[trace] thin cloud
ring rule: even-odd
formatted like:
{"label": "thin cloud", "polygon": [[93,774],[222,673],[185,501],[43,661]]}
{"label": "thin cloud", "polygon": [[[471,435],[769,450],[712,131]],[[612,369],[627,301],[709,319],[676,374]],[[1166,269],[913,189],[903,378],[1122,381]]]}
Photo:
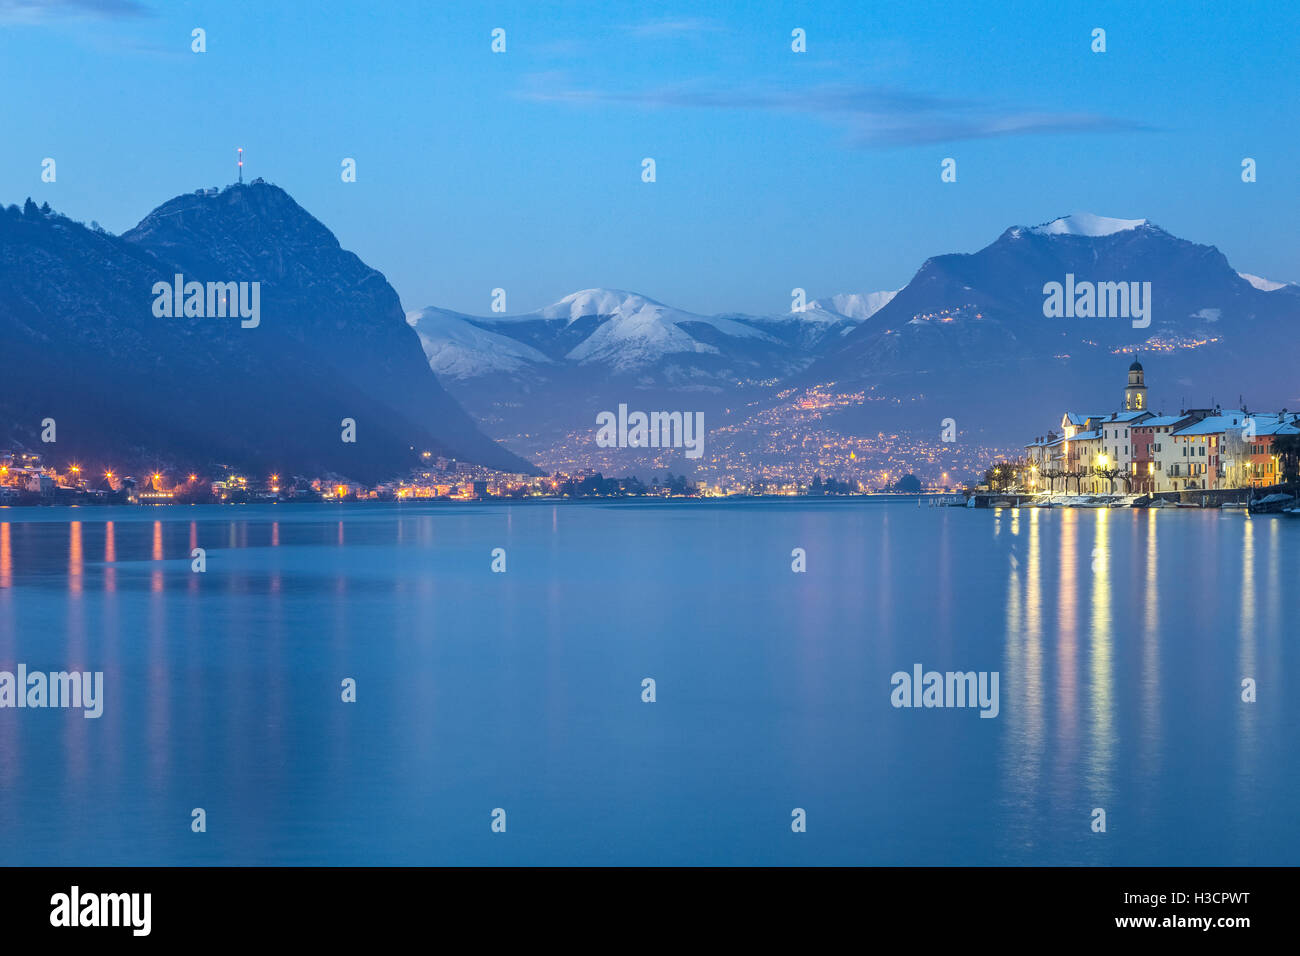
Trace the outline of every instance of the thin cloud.
{"label": "thin cloud", "polygon": [[700,83],[638,91],[585,88],[562,84],[553,74],[534,78],[531,87],[520,94],[529,100],[585,106],[622,105],[649,109],[690,108],[813,115],[824,118],[844,128],[848,145],[861,148],[921,145],[964,140],[1058,133],[1094,133],[1148,130],[1148,126],[1125,119],[1075,111],[1048,111],[1004,107],[894,88],[847,85],[822,85],[798,90],[726,87]]}
{"label": "thin cloud", "polygon": [[626,29],[634,35],[647,38],[676,36],[721,31],[722,27],[713,21],[702,18],[669,18],[647,21],[630,26]]}
{"label": "thin cloud", "polygon": [[136,0],[0,0],[0,21],[14,23],[45,23],[77,18],[114,19],[146,17],[153,15],[153,11]]}

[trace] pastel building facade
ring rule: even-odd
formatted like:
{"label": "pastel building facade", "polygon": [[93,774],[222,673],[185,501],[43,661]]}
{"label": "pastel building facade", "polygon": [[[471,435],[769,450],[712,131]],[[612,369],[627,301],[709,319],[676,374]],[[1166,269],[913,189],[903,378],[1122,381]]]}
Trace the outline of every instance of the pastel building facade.
{"label": "pastel building facade", "polygon": [[1279,436],[1300,434],[1300,413],[1253,413],[1246,410],[1188,409],[1176,415],[1163,415],[1150,410],[1142,363],[1135,361],[1129,367],[1123,397],[1124,409],[1106,414],[1066,412],[1060,420],[1060,436],[1052,432],[1024,446],[1037,489],[1076,490],[1080,493],[1158,493],[1268,486],[1280,482],[1280,458],[1274,444]]}

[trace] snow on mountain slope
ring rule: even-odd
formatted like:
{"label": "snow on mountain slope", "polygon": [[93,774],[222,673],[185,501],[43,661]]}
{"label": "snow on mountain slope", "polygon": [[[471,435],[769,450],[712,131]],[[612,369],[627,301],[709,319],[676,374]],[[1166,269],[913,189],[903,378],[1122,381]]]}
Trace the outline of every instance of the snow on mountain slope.
{"label": "snow on mountain slope", "polygon": [[416,330],[434,373],[459,382],[497,373],[508,375],[542,365],[604,367],[615,374],[637,373],[665,362],[693,367],[702,361],[729,379],[740,368],[769,370],[763,374],[777,374],[777,368],[808,361],[824,341],[847,334],[889,302],[896,292],[854,293],[810,302],[805,312],[763,316],[738,314],[702,315],[680,310],[639,294],[617,289],[596,288],[577,291],[552,304],[530,312],[507,315],[473,316],[433,307],[407,314],[408,323]]}
{"label": "snow on mountain slope", "polygon": [[[577,330],[582,340],[554,356],[581,365],[607,365],[612,371],[627,372],[650,366],[672,355],[719,355],[726,339],[767,348],[780,348],[781,341],[753,325],[725,316],[705,316],[679,310],[635,293],[612,289],[595,288],[577,291],[546,307],[526,313],[475,317],[433,308],[411,314],[435,372],[463,379],[491,372],[511,372],[529,363],[554,361],[522,340],[536,334],[537,324]],[[585,320],[590,332],[575,324]],[[546,341],[557,341],[553,334]]]}
{"label": "snow on mountain slope", "polygon": [[593,288],[572,293],[550,305],[518,317],[526,319],[538,318],[575,320],[590,316],[634,316],[642,313],[663,314],[679,314],[677,310],[642,295],[615,289]]}
{"label": "snow on mountain slope", "polygon": [[719,349],[713,344],[701,340],[682,325],[698,322],[734,339],[756,339],[775,344],[775,340],[762,331],[738,321],[718,316],[703,316],[678,310],[638,294],[609,289],[589,289],[574,293],[532,315],[547,319],[560,319],[570,323],[585,317],[608,317],[589,336],[567,353],[566,358],[580,364],[608,364],[613,370],[623,372],[650,365],[669,355],[684,353],[719,354]]}
{"label": "snow on mountain slope", "polygon": [[567,354],[566,358],[581,364],[608,363],[615,371],[625,371],[650,364],[669,354],[684,353],[718,353],[716,347],[698,341],[656,309],[649,308],[618,316],[602,324],[589,336]]}
{"label": "snow on mountain slope", "polygon": [[1267,292],[1274,291],[1285,287],[1291,283],[1273,281],[1255,275],[1239,272],[1239,276],[1247,281],[1256,289]]}
{"label": "snow on mountain slope", "polygon": [[1067,216],[1030,228],[1029,232],[1044,235],[1061,235],[1095,237],[1107,236],[1120,232],[1132,230],[1148,224],[1148,220],[1144,219],[1129,220],[1098,216],[1090,213],[1078,213]]}
{"label": "snow on mountain slope", "polygon": [[407,323],[417,332],[431,368],[437,375],[459,380],[463,380],[493,373],[513,373],[531,364],[548,364],[550,360],[541,352],[508,336],[488,331],[476,325],[466,315],[431,307],[406,314]]}
{"label": "snow on mountain slope", "polygon": [[868,319],[891,301],[899,290],[881,291],[862,294],[856,293],[834,295],[823,304],[819,299],[814,304],[822,308],[826,308],[844,317],[861,320]]}
{"label": "snow on mountain slope", "polygon": [[830,340],[849,334],[888,303],[897,294],[894,290],[881,292],[844,294],[809,301],[803,311],[763,316],[737,316],[740,320],[755,326],[770,329],[772,333],[805,353],[816,353]]}
{"label": "snow on mountain slope", "polygon": [[609,316],[615,323],[628,325],[627,336],[638,337],[637,333],[650,331],[650,326],[691,322],[701,322],[712,326],[725,334],[741,338],[760,337],[764,334],[744,324],[724,317],[699,315],[676,309],[636,293],[610,289],[589,289],[570,294],[554,304],[520,318],[540,317],[549,319],[564,318],[571,322],[580,318],[591,316]]}

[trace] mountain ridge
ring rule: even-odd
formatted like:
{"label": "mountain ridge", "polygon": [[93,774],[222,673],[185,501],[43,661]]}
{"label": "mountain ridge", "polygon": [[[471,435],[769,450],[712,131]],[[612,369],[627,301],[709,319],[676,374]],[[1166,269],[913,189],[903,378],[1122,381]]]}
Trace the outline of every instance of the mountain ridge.
{"label": "mountain ridge", "polygon": [[[15,214],[12,206],[0,219],[0,342],[22,364],[0,384],[0,408],[20,427],[8,439],[31,443],[34,424],[49,416],[58,421],[58,442],[46,451],[102,462],[172,459],[191,466],[219,461],[286,472],[333,473],[376,482],[415,467],[426,450],[512,471],[533,471],[535,467],[487,439],[430,372],[387,279],[340,246],[336,236],[278,187],[258,181],[168,199],[120,237],[97,232],[56,214]],[[242,329],[239,320],[182,315],[161,319],[154,313],[154,283],[171,283],[176,273],[188,281],[259,283],[261,319],[258,328]],[[357,420],[357,443],[341,441],[342,419]]]}
{"label": "mountain ridge", "polygon": [[[1064,409],[1108,388],[1136,356],[1146,363],[1154,394],[1167,408],[1189,396],[1202,404],[1214,396],[1248,392],[1261,407],[1295,406],[1300,400],[1294,349],[1287,349],[1300,329],[1300,288],[1238,273],[1218,248],[1176,237],[1148,218],[1121,219],[1079,212],[1036,225],[1010,225],[979,251],[932,255],[897,292],[812,298],[804,312],[765,316],[728,313],[696,318],[640,293],[586,289],[525,316],[497,319],[430,308],[408,314],[430,359],[451,390],[497,435],[537,454],[564,447],[590,428],[595,414],[620,402],[704,410],[707,420],[734,430],[738,407],[753,421],[807,420],[778,410],[817,392],[818,426],[838,434],[873,435],[901,430],[938,435],[940,421],[953,417],[991,442],[1014,441],[1042,423],[1029,420],[1026,403]],[[639,315],[649,303],[692,340],[644,362],[619,363],[617,354],[578,353],[586,363],[567,358],[578,344],[597,333],[606,316],[583,313],[616,312],[631,297]],[[1152,290],[1151,326],[1138,329],[1131,317],[1060,319],[1044,314],[1045,286],[1070,276],[1084,283],[1121,282]],[[542,313],[563,317],[567,337],[550,348],[521,332]],[[726,335],[736,322],[768,338]]]}

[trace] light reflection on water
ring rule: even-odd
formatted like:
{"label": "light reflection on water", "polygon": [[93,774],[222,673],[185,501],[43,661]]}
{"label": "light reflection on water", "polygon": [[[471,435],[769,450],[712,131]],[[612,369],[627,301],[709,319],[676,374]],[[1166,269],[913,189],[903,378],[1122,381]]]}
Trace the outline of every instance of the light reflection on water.
{"label": "light reflection on water", "polygon": [[1094,807],[1106,807],[1112,794],[1111,778],[1114,740],[1114,710],[1112,672],[1112,609],[1110,527],[1112,511],[1108,508],[1095,510],[1093,557],[1091,563],[1091,578],[1089,656],[1089,789]]}
{"label": "light reflection on water", "polygon": [[[1284,629],[1299,611],[1300,522],[1206,512],[919,509],[904,503],[811,501],[279,509],[80,509],[75,516],[12,509],[0,523],[0,668],[104,670],[107,689],[102,719],[62,711],[0,710],[0,854],[13,863],[1297,863],[1300,839],[1290,804],[1296,787],[1294,661]],[[1000,717],[983,721],[974,711],[892,709],[888,676],[917,662],[938,670],[1000,671]],[[489,809],[510,808],[510,843],[483,841]],[[793,806],[809,809],[810,831],[794,842],[782,838]],[[210,839],[190,839],[189,810],[209,810]],[[357,704],[339,701],[342,678],[358,680]],[[1092,808],[1107,809],[1108,833],[1090,832]],[[1259,701],[1241,702],[1241,678],[1257,679]],[[808,573],[791,573],[792,548],[807,550]],[[490,572],[494,547],[507,549],[508,573]],[[640,702],[644,676],[657,679],[657,703]],[[189,570],[194,547],[207,550],[207,573]]]}

